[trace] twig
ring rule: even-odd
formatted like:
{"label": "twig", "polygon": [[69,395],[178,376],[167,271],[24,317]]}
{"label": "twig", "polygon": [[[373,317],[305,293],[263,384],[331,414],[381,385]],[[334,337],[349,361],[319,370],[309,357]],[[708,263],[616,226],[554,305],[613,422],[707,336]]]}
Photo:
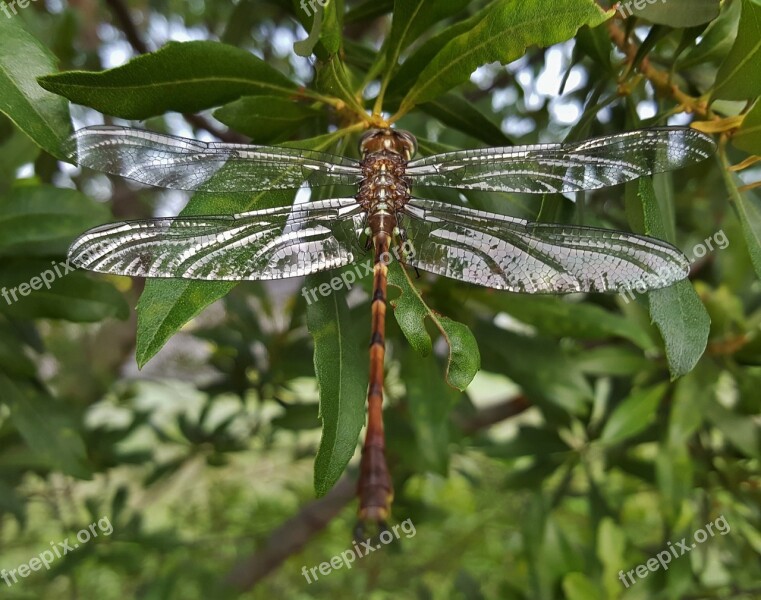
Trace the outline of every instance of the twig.
{"label": "twig", "polygon": [[[707,119],[712,119],[716,117],[709,108],[707,103],[701,99],[693,97],[681,90],[678,85],[672,83],[670,74],[657,68],[646,56],[636,68],[639,73],[651,82],[655,89],[662,94],[670,97],[688,112],[693,113]],[[613,18],[607,22],[610,38],[619,50],[624,53],[628,64],[633,66],[636,59],[639,47],[631,43],[625,31],[621,29]]]}
{"label": "twig", "polygon": [[261,550],[239,561],[224,580],[226,584],[243,591],[251,589],[262,579],[281,565],[287,558],[298,552],[340,512],[355,497],[356,481],[345,475],[324,497],[309,503],[297,514],[274,530]]}
{"label": "twig", "polygon": [[[226,584],[241,591],[250,590],[261,580],[276,569],[287,559],[298,552],[355,498],[356,480],[345,475],[324,497],[309,503],[296,514],[273,531],[261,550],[239,561],[225,578]],[[471,434],[521,413],[531,406],[525,397],[519,396],[484,410],[469,418],[457,422],[465,434]]]}

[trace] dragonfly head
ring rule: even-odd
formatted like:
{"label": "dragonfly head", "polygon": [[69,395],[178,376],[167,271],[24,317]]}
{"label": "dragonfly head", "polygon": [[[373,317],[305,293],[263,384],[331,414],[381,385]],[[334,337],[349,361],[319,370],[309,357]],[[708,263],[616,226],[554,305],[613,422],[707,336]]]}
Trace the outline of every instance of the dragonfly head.
{"label": "dragonfly head", "polygon": [[417,142],[415,137],[407,131],[388,128],[382,129],[371,129],[364,133],[360,140],[359,149],[361,156],[364,157],[371,153],[385,151],[392,152],[403,156],[406,160],[410,160],[417,152]]}

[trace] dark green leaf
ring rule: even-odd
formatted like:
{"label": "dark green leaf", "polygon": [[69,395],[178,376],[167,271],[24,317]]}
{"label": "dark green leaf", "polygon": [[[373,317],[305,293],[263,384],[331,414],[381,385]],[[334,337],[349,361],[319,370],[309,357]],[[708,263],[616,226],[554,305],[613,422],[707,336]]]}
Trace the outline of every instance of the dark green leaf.
{"label": "dark green leaf", "polygon": [[101,72],[72,71],[41,78],[40,83],[45,89],[63,96],[75,103],[89,106],[104,113],[128,119],[143,119],[169,111],[194,112],[223,104],[246,95],[269,94],[292,94],[296,89],[295,84],[282,74],[249,52],[217,42],[193,41],[189,42],[170,42],[158,51],[136,57],[123,66]]}
{"label": "dark green leaf", "polygon": [[22,28],[14,18],[0,18],[0,93],[0,112],[4,113],[39,146],[54,156],[64,158],[61,148],[62,143],[71,134],[68,106],[64,99],[47,92],[38,85],[36,78],[55,70],[56,60],[52,53],[36,39]]}
{"label": "dark green leaf", "polygon": [[437,99],[419,106],[422,110],[452,128],[460,131],[492,146],[505,146],[512,145],[512,141],[504,134],[498,125],[494,123],[466,100],[455,94],[447,94]]}
{"label": "dark green leaf", "polygon": [[679,58],[677,64],[680,69],[687,69],[708,62],[723,60],[731,49],[736,38],[741,11],[741,5],[739,1],[733,1],[723,5],[720,16],[708,25],[701,37],[699,43],[688,52]]}
{"label": "dark green leaf", "polygon": [[0,256],[59,256],[65,254],[73,239],[87,229],[101,224],[111,218],[108,209],[102,204],[97,203],[75,190],[61,189],[50,186],[24,186],[13,189],[10,194],[0,197]]}
{"label": "dark green leaf", "polygon": [[463,10],[468,4],[470,0],[395,0],[394,6],[392,26],[385,43],[386,51],[386,67],[390,73],[396,67],[399,57],[405,48],[418,39],[423,32],[439,21]]}
{"label": "dark green leaf", "polygon": [[407,400],[416,441],[418,454],[421,459],[423,468],[445,475],[448,471],[450,411],[460,397],[459,393],[444,383],[436,359],[431,356],[424,358],[409,356],[402,364],[402,374],[407,390]]}
{"label": "dark green leaf", "polygon": [[[648,295],[651,318],[663,337],[668,364],[672,379],[684,375],[695,366],[705,350],[710,330],[710,319],[706,310],[689,280],[683,280],[669,287],[650,291]],[[660,239],[667,238],[664,223],[667,219],[659,207],[655,195],[652,179],[643,178],[629,185],[631,190],[635,185],[639,196],[644,233]]]}
{"label": "dark green leaf", "polygon": [[42,396],[31,385],[15,382],[0,372],[0,387],[3,391],[2,402],[9,408],[11,420],[31,450],[51,466],[77,478],[88,479],[92,476],[86,464],[85,446],[79,434],[70,421],[67,413],[50,397]]}
{"label": "dark green leaf", "polygon": [[599,339],[612,336],[622,337],[631,341],[644,350],[651,349],[654,344],[646,332],[630,320],[591,304],[570,301],[566,298],[547,296],[536,296],[516,294],[495,294],[479,292],[474,298],[495,310],[505,312],[520,321],[534,328],[542,334],[560,337],[571,337],[583,340]]}
{"label": "dark green leaf", "polygon": [[440,315],[428,307],[418,291],[410,282],[407,272],[395,261],[389,265],[388,276],[389,285],[399,288],[401,295],[389,303],[394,309],[394,315],[403,333],[415,351],[424,356],[428,356],[432,350],[432,340],[425,326],[426,319],[430,319],[440,332],[449,346],[449,354],[446,370],[446,380],[449,385],[460,390],[466,389],[480,368],[480,356],[477,343],[471,331],[464,325]]}
{"label": "dark green leaf", "polygon": [[14,260],[3,261],[0,271],[0,287],[2,294],[0,301],[0,311],[18,318],[44,318],[61,319],[76,322],[95,322],[111,317],[126,319],[129,313],[129,309],[123,297],[111,284],[93,279],[79,270],[67,272],[65,262],[58,260]]}
{"label": "dark green leaf", "polygon": [[761,155],[761,101],[757,101],[753,107],[746,115],[740,128],[732,138],[732,143],[738,148],[754,155]]}
{"label": "dark green leaf", "polygon": [[607,444],[616,444],[638,434],[648,427],[655,419],[659,404],[667,389],[667,384],[661,384],[654,387],[636,390],[617,407],[606,422],[600,437],[601,441]]}
{"label": "dark green leaf", "polygon": [[447,43],[423,70],[414,86],[409,90],[400,107],[401,112],[407,112],[415,105],[435,99],[450,89],[468,80],[471,74],[480,66],[493,62],[508,63],[520,57],[528,46],[536,45],[544,47],[570,39],[583,25],[596,26],[608,17],[592,0],[507,0],[495,3],[482,20],[471,30],[458,36]]}
{"label": "dark green leaf", "polygon": [[235,101],[222,107],[214,112],[214,117],[226,125],[252,138],[252,143],[263,144],[275,142],[289,137],[307,123],[313,123],[322,115],[321,111],[306,105],[295,102],[291,99],[277,96],[248,96]]}
{"label": "dark green leaf", "polygon": [[742,12],[737,37],[733,47],[720,69],[715,82],[712,95],[712,99],[737,100],[747,100],[761,95],[761,79],[757,76],[761,69],[761,3],[757,0],[742,0]]}
{"label": "dark green leaf", "polygon": [[[354,321],[346,303],[346,289],[334,291],[307,306],[307,325],[315,344],[314,363],[320,394],[320,418],[322,422],[322,435],[314,469],[314,484],[317,495],[321,496],[328,492],[339,478],[356,450],[357,440],[365,421],[365,403],[367,391],[368,365],[369,360],[367,350],[369,334]],[[306,287],[313,289],[331,281],[331,274],[322,273],[307,277]]]}
{"label": "dark green leaf", "polygon": [[572,414],[581,415],[586,413],[593,397],[592,389],[569,355],[559,346],[556,340],[548,338],[523,336],[497,328],[491,325],[478,327],[478,339],[485,348],[483,364],[485,370],[497,373],[503,373],[519,385],[530,400],[543,408],[548,407],[555,407]]}
{"label": "dark green leaf", "polygon": [[321,93],[333,96],[342,100],[355,111],[360,113],[364,113],[364,109],[360,95],[355,90],[357,86],[350,79],[350,75],[345,66],[338,56],[332,56],[325,61],[321,61],[317,66],[316,84],[318,89]]}
{"label": "dark green leaf", "polygon": [[729,164],[722,150],[720,156],[722,163],[722,174],[729,193],[732,206],[740,221],[745,242],[756,274],[761,278],[761,201],[755,194],[740,192],[737,176],[729,171]]}

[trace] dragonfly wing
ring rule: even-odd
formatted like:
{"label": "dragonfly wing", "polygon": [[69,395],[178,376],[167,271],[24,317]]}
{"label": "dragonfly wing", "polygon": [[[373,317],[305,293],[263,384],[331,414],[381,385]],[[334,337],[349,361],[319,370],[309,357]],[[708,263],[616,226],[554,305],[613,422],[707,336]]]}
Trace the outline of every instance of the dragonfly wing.
{"label": "dragonfly wing", "polygon": [[713,139],[691,128],[667,127],[647,129],[573,143],[476,149],[439,154],[417,160],[409,163],[406,173],[414,186],[441,186],[491,191],[535,193],[572,192],[597,189],[618,184],[651,174],[680,168],[700,162],[712,155],[716,147]]}
{"label": "dragonfly wing", "polygon": [[74,266],[105,273],[134,276],[212,280],[258,280],[287,278],[339,267],[353,262],[356,232],[362,228],[363,212],[353,198],[340,198],[279,208],[254,211],[228,216],[166,218],[114,223],[90,230],[74,241],[69,250],[69,259]]}
{"label": "dragonfly wing", "polygon": [[224,143],[209,143],[130,128],[107,126],[98,126],[78,130],[67,142],[66,152],[70,159],[81,165],[157,187],[214,192],[243,192],[298,188],[304,183],[314,186],[355,184],[361,179],[361,171],[356,161],[320,152],[288,148]]}
{"label": "dragonfly wing", "polygon": [[669,244],[652,238],[597,228],[535,223],[501,215],[414,198],[405,206],[403,222],[415,253],[406,261],[412,266],[444,276],[488,287],[516,292],[533,293],[608,292],[636,288],[658,289],[687,277],[690,262],[679,250]]}

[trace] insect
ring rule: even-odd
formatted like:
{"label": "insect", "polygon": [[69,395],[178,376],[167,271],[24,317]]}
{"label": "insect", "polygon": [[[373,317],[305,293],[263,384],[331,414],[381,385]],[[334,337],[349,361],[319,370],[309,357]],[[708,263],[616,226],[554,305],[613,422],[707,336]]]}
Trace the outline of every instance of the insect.
{"label": "insect", "polygon": [[538,223],[412,196],[411,187],[447,187],[468,190],[533,193],[572,192],[597,189],[701,162],[713,153],[716,145],[708,136],[689,128],[653,128],[572,143],[455,151],[416,159],[417,141],[411,133],[389,128],[367,130],[360,140],[360,161],[319,152],[278,147],[202,142],[128,128],[102,126],[81,129],[70,139],[69,156],[79,164],[150,185],[174,189],[247,194],[262,191],[333,185],[356,185],[356,195],[222,216],[164,218],[108,224],[85,232],[69,249],[71,264],[94,271],[132,276],[210,280],[269,280],[305,275],[351,264],[361,252],[357,241],[364,236],[374,255],[368,417],[358,482],[359,520],[383,524],[388,519],[394,491],[386,462],[382,411],[384,374],[387,255],[394,248],[408,266],[465,282],[513,292],[538,293],[609,292],[643,281],[658,281],[650,287],[664,287],[688,276],[689,262],[674,246],[654,238],[597,228]]}

